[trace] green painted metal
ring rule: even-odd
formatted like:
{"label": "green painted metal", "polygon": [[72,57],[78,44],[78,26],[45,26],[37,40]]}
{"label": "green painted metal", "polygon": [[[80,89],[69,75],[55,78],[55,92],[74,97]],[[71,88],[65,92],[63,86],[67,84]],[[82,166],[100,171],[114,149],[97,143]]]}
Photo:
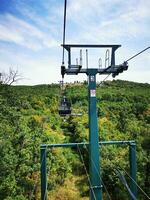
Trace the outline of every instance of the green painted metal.
{"label": "green painted metal", "polygon": [[46,147],[43,145],[41,145],[41,150],[40,148],[41,152],[41,200],[47,200],[47,180],[46,165]]}
{"label": "green painted metal", "polygon": [[[137,169],[136,154],[136,144],[134,143],[130,143],[129,148],[129,152],[130,168],[130,175],[132,179],[131,180],[130,187],[132,192],[137,199],[137,185],[135,184],[137,181],[136,175],[137,173]],[[131,200],[133,200],[132,197]]]}
{"label": "green painted metal", "polygon": [[122,63],[124,64],[116,65],[115,62],[115,53],[118,48],[122,46],[120,45],[103,45],[85,44],[63,44],[62,46],[64,47],[68,54],[68,68],[66,68],[63,64],[61,67],[61,74],[64,79],[64,77],[65,74],[70,75],[78,75],[80,73],[88,73],[88,70],[86,68],[82,68],[82,65],[74,65],[72,62],[72,58],[71,60],[72,55],[72,51],[70,51],[74,48],[109,48],[111,49],[111,61],[110,66],[106,67],[108,68],[104,68],[94,69],[97,70],[97,73],[102,74],[108,74],[112,73],[113,78],[114,77],[118,75],[118,74],[123,72],[123,71],[128,69],[128,63],[126,62]]}
{"label": "green painted metal", "polygon": [[133,140],[125,141],[127,140],[123,141],[100,141],[99,144],[104,145],[111,145],[115,144],[120,145],[128,145],[136,142]]}
{"label": "green painted metal", "polygon": [[100,159],[99,142],[98,125],[97,120],[96,93],[96,78],[97,70],[93,69],[88,69],[87,73],[88,77],[88,82],[89,110],[89,160],[90,178],[91,185],[90,192],[90,199],[93,200],[97,199],[98,200],[102,200],[102,187],[100,171]]}
{"label": "green painted metal", "polygon": [[[115,65],[115,51],[121,46],[119,45],[95,45],[83,44],[85,45],[77,44],[63,44],[62,46],[67,50],[68,54],[68,68],[66,68],[63,64],[61,67],[61,72],[63,79],[65,74],[70,75],[78,75],[79,73],[83,73],[87,74],[89,80],[88,84],[89,108],[89,143],[80,143],[60,144],[56,144],[46,145],[42,147],[76,147],[79,145],[88,145],[89,149],[89,160],[90,176],[91,186],[90,190],[94,191],[95,192],[90,192],[90,199],[93,200],[97,199],[98,200],[102,200],[102,185],[101,178],[100,157],[100,146],[102,145],[113,144],[123,145],[128,144],[128,145],[132,143],[132,141],[109,141],[99,142],[99,135],[97,119],[96,94],[96,74],[108,74],[112,73],[114,77],[120,73],[124,72],[123,71],[128,69],[128,65],[127,62],[124,63],[120,65]],[[88,69],[88,68],[83,69],[82,66],[76,65],[72,65],[71,58],[71,49],[74,48],[111,48],[112,51],[111,56],[111,65],[106,68],[92,68]],[[134,168],[134,164],[132,167]]]}
{"label": "green painted metal", "polygon": [[[41,148],[43,147],[44,148],[51,148],[66,147],[71,147],[75,148],[74,147],[76,148],[78,146],[84,146],[84,145],[88,146],[90,144],[86,142],[81,142],[83,143],[71,143],[55,144],[43,144],[42,143]],[[131,144],[135,142],[134,140],[129,140],[131,141],[99,141],[99,145],[115,145],[113,144],[122,145],[127,145]]]}
{"label": "green painted metal", "polygon": [[[81,142],[83,143],[73,143],[55,144],[42,144],[41,147],[41,200],[46,200],[47,196],[47,187],[46,168],[46,149],[49,148],[57,148],[62,147],[69,148],[67,147],[77,148],[77,146],[81,146],[82,147],[86,146],[90,147],[89,149],[91,150],[91,147],[94,146],[95,144],[91,146],[91,143],[89,146],[89,143],[85,142]],[[137,187],[135,183],[136,181],[137,166],[136,165],[136,145],[134,140],[129,140],[131,141],[99,141],[98,143],[98,147],[100,147],[102,145],[115,145],[113,144],[120,145],[129,145],[129,152],[130,170],[130,175],[133,180],[132,182],[131,180],[130,187],[132,192],[137,199]],[[100,178],[100,172],[96,169],[96,165],[92,157],[91,158],[91,164],[93,164],[93,169],[96,171],[92,174],[96,174],[98,178],[99,176]],[[92,188],[94,191],[95,194],[100,188],[98,187],[92,187]],[[93,200],[93,199],[95,200],[95,197],[96,196],[90,198]],[[92,179],[92,175],[91,173],[91,177]],[[96,199],[99,200],[97,197]],[[92,150],[91,154],[93,152]],[[94,186],[96,186],[95,184]],[[93,140],[92,141],[93,143]],[[95,155],[94,156],[95,158]],[[99,168],[100,170],[100,167]],[[101,198],[102,200],[102,197]]]}

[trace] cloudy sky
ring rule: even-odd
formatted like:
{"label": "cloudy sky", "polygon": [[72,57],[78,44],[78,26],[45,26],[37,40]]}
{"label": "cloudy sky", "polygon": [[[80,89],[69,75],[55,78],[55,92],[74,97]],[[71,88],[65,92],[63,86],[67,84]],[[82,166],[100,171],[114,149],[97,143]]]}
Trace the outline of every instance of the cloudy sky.
{"label": "cloudy sky", "polygon": [[[18,83],[31,85],[57,82],[61,79],[60,70],[62,55],[62,49],[60,45],[62,42],[63,4],[63,0],[0,0],[0,72],[6,72],[10,68],[17,69],[24,79]],[[149,46],[150,46],[150,0],[130,0],[126,1],[122,0],[68,0],[67,15],[66,43],[73,43],[108,44],[122,44],[121,48],[117,50],[116,57],[117,64],[121,63],[139,51]],[[121,79],[139,82],[146,82],[150,83],[150,50],[149,50],[130,62],[129,63],[129,70],[118,76],[117,79]],[[90,58],[90,49],[89,51],[90,67],[97,67],[98,59],[97,55],[102,58],[104,63],[105,52],[91,52],[92,54]],[[79,80],[85,80],[87,76],[82,76],[66,76],[64,81]],[[97,76],[98,81],[102,80],[105,77]]]}

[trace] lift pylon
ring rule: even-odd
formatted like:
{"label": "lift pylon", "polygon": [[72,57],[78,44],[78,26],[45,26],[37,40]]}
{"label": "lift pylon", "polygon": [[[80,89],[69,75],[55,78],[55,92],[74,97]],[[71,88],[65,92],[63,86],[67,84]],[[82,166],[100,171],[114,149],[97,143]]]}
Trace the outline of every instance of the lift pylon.
{"label": "lift pylon", "polygon": [[[98,200],[102,200],[102,189],[101,174],[100,157],[101,159],[99,148],[99,135],[97,117],[96,93],[96,75],[98,74],[102,75],[107,74],[111,74],[111,73],[115,76],[124,71],[128,69],[128,67],[127,62],[123,64],[119,65],[115,65],[115,51],[122,45],[99,45],[83,44],[85,45],[79,44],[62,44],[63,48],[67,51],[68,55],[68,67],[66,68],[63,63],[61,67],[61,72],[63,79],[65,74],[70,75],[77,75],[80,73],[85,73],[88,77],[88,89],[89,109],[89,113],[88,111],[89,119],[89,155],[90,183],[91,181],[90,190],[90,198],[91,200],[95,200],[95,198]],[[84,68],[83,69],[81,65],[76,65],[72,64],[72,51],[70,51],[74,48],[110,48],[111,50],[111,61],[109,66],[104,68]]]}

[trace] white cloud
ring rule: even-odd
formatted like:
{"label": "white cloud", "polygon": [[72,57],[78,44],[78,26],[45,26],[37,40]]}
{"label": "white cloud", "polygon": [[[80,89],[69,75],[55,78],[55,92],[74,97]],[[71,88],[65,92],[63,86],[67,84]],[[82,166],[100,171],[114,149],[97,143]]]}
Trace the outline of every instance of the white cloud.
{"label": "white cloud", "polygon": [[23,41],[23,37],[22,39],[21,35],[18,34],[17,31],[14,30],[12,34],[12,30],[11,33],[9,28],[10,27],[8,27],[4,25],[1,25],[0,23],[0,40],[5,41],[9,41],[17,43],[22,43]]}
{"label": "white cloud", "polygon": [[145,36],[150,38],[149,34],[150,20],[150,11],[149,13],[150,1],[148,0],[133,0],[129,1],[113,0],[114,1],[106,0],[100,0],[102,1],[96,0],[91,1],[89,0],[78,0],[74,1],[69,1],[70,3],[68,6],[68,21],[76,23],[76,28],[78,28],[78,37],[76,38],[74,34],[70,30],[66,29],[69,33],[68,35],[69,39],[67,40],[71,41],[75,39],[79,42],[83,41],[84,42],[88,42],[88,41],[100,43],[103,42],[110,42],[123,41],[123,43],[126,39],[129,43],[129,40],[137,39],[145,35]]}
{"label": "white cloud", "polygon": [[49,48],[58,45],[54,38],[53,38],[46,33],[39,30],[39,28],[29,23],[10,14],[0,15],[0,40],[3,41],[12,42],[25,47],[29,48],[33,50],[38,50],[44,48]]}
{"label": "white cloud", "polygon": [[[60,62],[61,56],[60,51],[55,47],[60,45],[62,37],[63,7],[63,1],[57,2],[49,0],[50,1],[43,1],[43,7],[40,7],[40,13],[33,7],[25,1],[17,1],[16,7],[20,17],[7,13],[0,16],[0,41],[5,41],[15,45],[10,50],[7,43],[4,42],[0,49],[0,66],[8,68],[12,66],[17,66],[20,72],[27,78],[21,83],[28,84],[33,84],[55,82],[60,78]],[[132,0],[128,1],[120,0],[68,0],[67,15],[67,33],[66,41],[72,43],[118,43],[123,44],[123,48],[118,49],[116,56],[117,64],[122,63],[127,58],[149,45],[150,37],[149,31],[150,27],[150,11],[149,13],[150,4],[150,0]],[[143,82],[150,82],[150,73],[149,69],[150,63],[149,51],[148,51],[129,63],[130,67],[128,71],[120,75],[119,78]],[[87,79],[85,75],[81,75],[77,76],[65,76],[66,81]],[[93,60],[98,58],[94,56],[90,58],[93,59],[91,63],[93,67]],[[95,61],[95,65],[97,66],[97,61]],[[7,51],[2,51],[3,48]],[[98,80],[103,78],[99,77]]]}

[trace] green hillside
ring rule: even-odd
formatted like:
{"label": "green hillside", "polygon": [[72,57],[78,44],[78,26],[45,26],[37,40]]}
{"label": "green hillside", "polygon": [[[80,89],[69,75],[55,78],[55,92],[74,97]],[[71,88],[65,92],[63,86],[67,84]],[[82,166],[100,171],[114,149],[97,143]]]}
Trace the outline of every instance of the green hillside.
{"label": "green hillside", "polygon": [[[60,92],[59,85],[53,84],[49,85],[27,86],[8,86],[0,85],[0,200],[36,200],[40,199],[40,144],[47,143],[55,143],[78,142],[88,141],[88,112],[87,86],[84,82],[83,84],[71,84],[66,86],[66,94],[71,100],[74,113],[82,113],[81,117],[73,117],[61,118],[58,114],[58,108],[60,97]],[[150,122],[150,85],[117,80],[111,82],[107,81],[102,85],[97,87],[98,121],[100,129],[100,140],[135,140],[137,144],[138,184],[149,196],[150,194]],[[47,156],[48,199],[55,200],[75,200],[80,199],[87,200],[89,195],[88,180],[84,168],[77,150],[68,148],[66,149],[59,148],[48,150]],[[126,171],[129,172],[128,147],[112,146],[103,146],[101,150],[102,174],[103,179],[112,200],[127,200],[129,197],[124,187],[121,183],[114,169],[119,166]],[[88,169],[88,151],[83,147],[82,152],[87,167]],[[143,200],[147,198],[139,191],[139,199]],[[104,188],[104,200],[107,199],[107,193]]]}

